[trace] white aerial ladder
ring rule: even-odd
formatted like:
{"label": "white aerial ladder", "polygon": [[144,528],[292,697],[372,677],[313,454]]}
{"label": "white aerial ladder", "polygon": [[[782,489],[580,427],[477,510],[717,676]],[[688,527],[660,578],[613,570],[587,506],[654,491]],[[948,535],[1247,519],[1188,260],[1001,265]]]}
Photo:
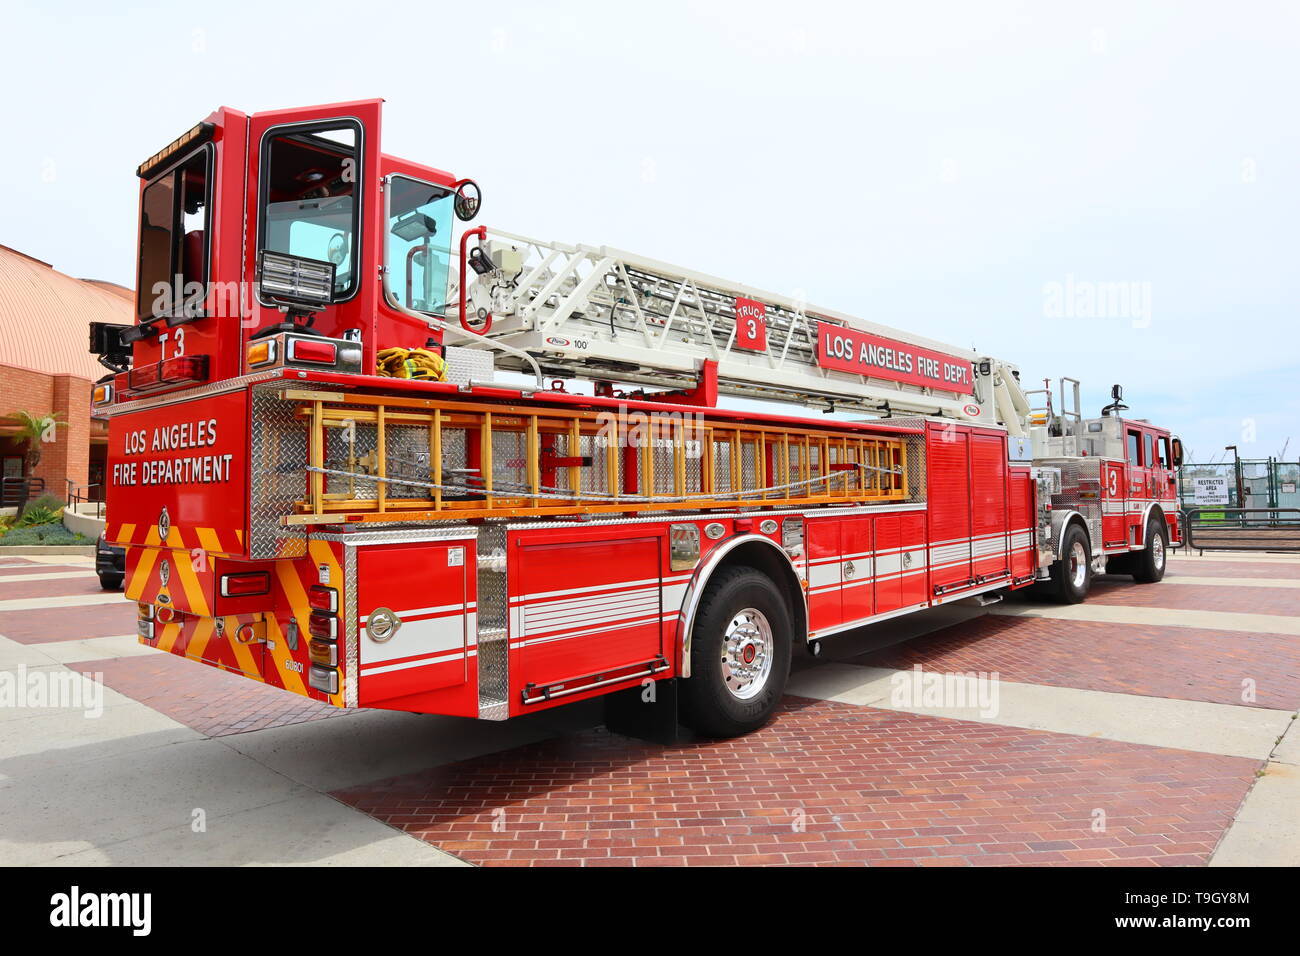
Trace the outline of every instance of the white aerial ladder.
{"label": "white aerial ladder", "polygon": [[[544,242],[486,227],[466,231],[461,241],[461,273],[466,280],[466,327],[483,333],[482,346],[500,345],[497,368],[528,370],[519,353],[531,354],[544,373],[663,387],[692,386],[707,361],[716,362],[718,393],[876,415],[895,414],[941,416],[974,423],[1004,425],[1013,438],[1027,438],[1031,411],[1014,366],[989,356],[802,302],[796,299],[611,248]],[[943,354],[972,367],[974,394],[827,368],[817,362],[818,323],[880,337]],[[738,346],[737,299],[764,306],[765,344],[760,350]],[[454,326],[460,317],[459,294],[454,287],[449,297],[448,320]],[[466,248],[469,238],[480,238],[478,247]]]}

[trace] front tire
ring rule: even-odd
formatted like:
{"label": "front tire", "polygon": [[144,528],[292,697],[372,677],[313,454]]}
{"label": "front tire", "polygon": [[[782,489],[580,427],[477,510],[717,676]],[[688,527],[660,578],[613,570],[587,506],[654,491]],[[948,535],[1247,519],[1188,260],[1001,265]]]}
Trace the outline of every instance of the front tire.
{"label": "front tire", "polygon": [[1080,603],[1086,598],[1091,582],[1091,554],[1087,535],[1079,524],[1072,524],[1066,529],[1061,558],[1050,567],[1052,596],[1059,602],[1069,604]]}
{"label": "front tire", "polygon": [[716,572],[705,591],[695,619],[691,644],[691,677],[680,682],[681,704],[684,723],[701,735],[726,738],[746,734],[763,726],[771,717],[779,703],[789,674],[793,629],[788,605],[772,581],[765,575],[748,567],[729,567]]}
{"label": "front tire", "polygon": [[1161,581],[1166,571],[1168,548],[1168,532],[1167,525],[1163,518],[1153,517],[1148,522],[1146,536],[1146,547],[1135,555],[1136,565],[1132,575],[1137,583],[1155,583]]}
{"label": "front tire", "polygon": [[100,573],[98,577],[102,589],[108,591],[118,591],[122,590],[123,584],[123,575],[120,573]]}

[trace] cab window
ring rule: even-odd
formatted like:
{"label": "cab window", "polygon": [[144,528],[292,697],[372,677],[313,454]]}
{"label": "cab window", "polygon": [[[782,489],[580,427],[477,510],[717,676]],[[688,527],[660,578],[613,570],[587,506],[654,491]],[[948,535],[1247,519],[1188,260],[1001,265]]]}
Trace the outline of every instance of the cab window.
{"label": "cab window", "polygon": [[1140,432],[1136,430],[1131,430],[1127,432],[1127,454],[1128,462],[1133,465],[1142,465],[1141,452],[1141,439]]}
{"label": "cab window", "polygon": [[1162,436],[1157,441],[1157,453],[1159,457],[1159,465],[1161,468],[1168,469],[1172,468],[1172,460],[1170,450],[1170,441],[1168,436]]}
{"label": "cab window", "polygon": [[1155,464],[1154,451],[1154,439],[1151,433],[1144,433],[1144,456],[1143,461],[1149,468]]}
{"label": "cab window", "polygon": [[445,312],[451,254],[452,219],[454,195],[450,189],[395,174],[389,179],[388,192],[389,209],[385,248],[385,288],[390,300],[409,310],[440,315]]}
{"label": "cab window", "polygon": [[259,249],[335,264],[334,301],[346,300],[356,292],[358,279],[360,204],[360,127],[353,121],[330,121],[325,123],[279,128],[268,131],[262,145],[259,230]]}
{"label": "cab window", "polygon": [[201,313],[208,271],[211,148],[205,148],[156,178],[142,192],[137,288],[137,314],[141,322],[163,317],[196,319]]}

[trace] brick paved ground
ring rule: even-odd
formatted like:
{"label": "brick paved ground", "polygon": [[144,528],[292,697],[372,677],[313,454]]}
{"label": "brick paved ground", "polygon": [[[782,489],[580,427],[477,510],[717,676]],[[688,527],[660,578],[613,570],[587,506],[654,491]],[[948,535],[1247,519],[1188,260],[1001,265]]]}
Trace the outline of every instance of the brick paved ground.
{"label": "brick paved ground", "polygon": [[[482,864],[651,865],[802,864],[949,865],[1080,864],[1165,865],[1204,864],[1251,784],[1258,761],[789,698],[775,724],[742,739],[663,748],[598,730],[338,792],[335,797],[469,861]],[[1105,814],[1105,832],[1092,830],[1097,810]]]}
{"label": "brick paved ground", "polygon": [[155,710],[208,736],[220,736],[357,713],[338,709],[281,689],[267,686],[251,679],[171,655],[153,655],[82,662],[68,665],[85,673],[102,673],[105,686],[144,703]]}
{"label": "brick paved ground", "polygon": [[91,638],[135,634],[137,629],[137,605],[125,601],[112,603],[79,607],[54,607],[0,612],[0,634],[22,644],[36,644],[80,640]]}
{"label": "brick paved ground", "polygon": [[[1292,637],[1193,628],[1125,625],[989,615],[854,658],[851,663],[908,670],[919,663],[926,669],[944,672],[998,672],[1003,680],[1094,690],[1282,709],[1300,708],[1300,642]],[[1242,680],[1254,679],[1257,700],[1242,701]]]}
{"label": "brick paved ground", "polygon": [[[81,566],[46,564],[27,561],[20,564],[16,563],[10,563],[0,559],[0,575],[7,576],[15,576],[44,573],[70,572],[74,571],[88,573],[92,573],[90,568]],[[3,594],[8,582],[0,582],[0,595]]]}
{"label": "brick paved ground", "polygon": [[1176,577],[1153,585],[1141,585],[1113,577],[1097,578],[1087,598],[1087,603],[1094,604],[1284,615],[1300,615],[1300,589],[1288,589],[1260,587],[1244,587],[1240,588],[1178,584]]}
{"label": "brick paved ground", "polygon": [[[20,580],[0,581],[0,600],[10,600],[79,595],[109,595],[115,593],[103,590],[96,576],[88,571],[84,577],[69,578],[41,581],[26,581]],[[0,569],[0,574],[7,573]],[[33,576],[30,573],[22,576]],[[136,605],[131,604],[133,611]]]}
{"label": "brick paved ground", "polygon": [[1171,580],[1181,576],[1217,577],[1228,578],[1275,578],[1300,580],[1300,563],[1271,562],[1263,561],[1215,561],[1210,558],[1181,558],[1171,562],[1166,574]]}

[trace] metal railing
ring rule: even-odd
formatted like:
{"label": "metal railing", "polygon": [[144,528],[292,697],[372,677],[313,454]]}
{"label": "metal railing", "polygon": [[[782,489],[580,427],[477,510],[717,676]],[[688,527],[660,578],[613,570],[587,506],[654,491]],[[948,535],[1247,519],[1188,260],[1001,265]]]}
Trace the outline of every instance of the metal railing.
{"label": "metal railing", "polygon": [[1244,508],[1211,506],[1190,509],[1183,513],[1183,524],[1186,546],[1189,550],[1300,551],[1300,508]]}
{"label": "metal railing", "polygon": [[14,507],[21,509],[27,502],[41,496],[45,490],[45,482],[43,478],[37,477],[6,477],[0,480],[0,506],[5,508]]}
{"label": "metal railing", "polygon": [[102,519],[104,516],[104,503],[102,494],[96,498],[90,494],[92,490],[100,488],[100,484],[90,484],[78,487],[71,479],[65,479],[67,486],[67,494],[66,499],[67,507],[75,514],[80,514],[76,506],[82,504],[95,504],[94,517]]}

